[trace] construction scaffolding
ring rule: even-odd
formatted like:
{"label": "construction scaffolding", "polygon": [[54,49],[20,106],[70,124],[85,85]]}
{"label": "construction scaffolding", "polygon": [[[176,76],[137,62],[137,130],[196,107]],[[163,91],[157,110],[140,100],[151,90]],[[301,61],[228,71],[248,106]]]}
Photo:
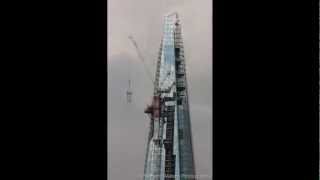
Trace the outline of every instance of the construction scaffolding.
{"label": "construction scaffolding", "polygon": [[[146,106],[145,113],[149,115],[150,119],[150,127],[146,151],[144,171],[144,180],[188,180],[195,179],[195,169],[193,156],[192,137],[188,98],[185,62],[182,37],[181,34],[181,26],[178,18],[178,14],[175,12],[165,16],[164,31],[157,64],[154,83],[154,94],[151,105]],[[137,49],[136,43],[134,43]]]}

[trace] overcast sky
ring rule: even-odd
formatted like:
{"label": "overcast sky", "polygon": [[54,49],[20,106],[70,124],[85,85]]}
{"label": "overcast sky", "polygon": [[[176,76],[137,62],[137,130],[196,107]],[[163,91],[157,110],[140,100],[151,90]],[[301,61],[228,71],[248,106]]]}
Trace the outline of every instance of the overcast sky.
{"label": "overcast sky", "polygon": [[[212,162],[212,54],[212,0],[108,0],[108,175],[110,180],[142,180],[145,156],[147,135],[149,131],[149,120],[146,114],[143,113],[146,104],[151,102],[151,98],[153,91],[153,87],[133,46],[127,36],[132,35],[135,39],[145,59],[146,63],[153,75],[155,74],[155,63],[159,49],[163,26],[163,15],[169,12],[178,11],[182,26],[182,33],[184,44],[186,61],[187,77],[189,92],[190,109],[192,128],[196,169],[197,174],[204,176],[211,176]],[[133,93],[133,101],[130,105],[126,101],[126,92],[128,85],[129,74],[129,70],[132,83]]]}

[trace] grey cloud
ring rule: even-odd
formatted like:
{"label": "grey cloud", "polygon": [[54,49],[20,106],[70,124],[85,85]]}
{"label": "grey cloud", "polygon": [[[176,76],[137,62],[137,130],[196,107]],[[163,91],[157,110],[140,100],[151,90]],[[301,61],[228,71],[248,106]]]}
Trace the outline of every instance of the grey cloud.
{"label": "grey cloud", "polygon": [[[155,70],[155,63],[160,45],[162,31],[163,15],[171,10],[178,10],[182,24],[187,68],[187,77],[188,79],[193,137],[197,173],[204,175],[211,175],[211,157],[212,147],[211,143],[212,103],[212,36],[211,24],[212,20],[211,0],[206,0],[109,0],[108,3],[108,158],[108,175],[110,180],[137,179],[142,179],[146,141],[149,123],[149,119],[143,112],[144,107],[150,102],[153,89],[152,85],[147,78],[142,63],[138,58],[133,46],[126,36],[132,34],[136,40],[153,74]],[[131,70],[131,79],[133,82],[133,104],[127,104],[125,94],[128,84],[128,62],[130,62]]]}

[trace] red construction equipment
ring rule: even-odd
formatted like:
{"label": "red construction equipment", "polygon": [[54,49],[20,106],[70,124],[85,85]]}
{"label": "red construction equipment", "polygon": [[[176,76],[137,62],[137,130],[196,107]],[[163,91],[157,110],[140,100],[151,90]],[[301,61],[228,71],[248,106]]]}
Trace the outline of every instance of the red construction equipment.
{"label": "red construction equipment", "polygon": [[153,96],[152,104],[147,106],[147,107],[144,112],[151,115],[151,119],[158,118],[160,115],[160,96]]}

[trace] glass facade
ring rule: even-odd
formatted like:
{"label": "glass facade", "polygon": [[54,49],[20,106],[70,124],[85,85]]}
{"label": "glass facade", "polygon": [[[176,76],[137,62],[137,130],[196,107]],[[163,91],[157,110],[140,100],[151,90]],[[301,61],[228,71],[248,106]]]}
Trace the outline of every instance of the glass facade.
{"label": "glass facade", "polygon": [[[181,33],[181,28],[177,14],[175,13],[165,16],[163,34],[157,66],[155,83],[154,100],[150,111],[146,111],[151,114],[150,119],[151,119],[149,136],[147,145],[144,176],[144,180],[161,180],[172,179],[181,180],[194,179],[195,172],[192,143],[192,138],[188,99],[187,86],[183,48]],[[159,98],[159,103],[158,105],[156,99]]]}

